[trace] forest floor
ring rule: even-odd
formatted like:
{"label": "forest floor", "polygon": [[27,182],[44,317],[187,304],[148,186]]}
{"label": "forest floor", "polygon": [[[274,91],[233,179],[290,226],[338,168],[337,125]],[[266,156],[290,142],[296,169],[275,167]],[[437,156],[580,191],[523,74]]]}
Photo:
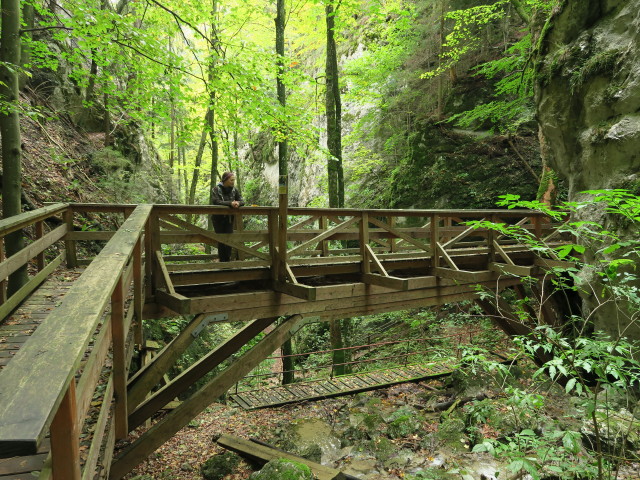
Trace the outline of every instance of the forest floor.
{"label": "forest floor", "polygon": [[[542,393],[545,405],[536,416],[522,404],[522,410],[511,409],[502,391],[490,388],[483,382],[479,390],[477,382],[472,390],[486,400],[468,401],[469,389],[452,391],[452,379],[445,379],[403,384],[360,394],[272,408],[248,411],[232,406],[215,403],[169,440],[126,478],[140,480],[184,480],[201,478],[200,467],[208,458],[226,452],[214,440],[224,433],[248,439],[255,438],[287,450],[286,439],[294,425],[315,420],[328,427],[338,443],[333,462],[325,462],[324,449],[322,461],[347,473],[366,480],[420,479],[451,480],[513,478],[504,458],[497,458],[485,452],[472,452],[473,446],[467,425],[476,418],[478,435],[483,439],[495,440],[504,437],[505,419],[515,413],[523,426],[534,419],[546,429],[550,423],[561,422],[564,428],[571,425],[579,432],[583,421],[576,412],[570,397],[564,394],[564,390],[553,385]],[[629,461],[621,467],[616,478],[627,480],[640,480],[640,462]],[[234,472],[220,478],[224,480],[243,480],[260,467],[241,461]],[[398,426],[398,412],[410,413],[418,421],[411,431]],[[583,446],[576,458],[583,460],[589,456]],[[523,386],[532,387],[531,379],[523,378]],[[561,456],[563,440],[554,447]],[[518,478],[533,478],[523,473]],[[375,416],[378,423],[370,423]],[[530,456],[539,454],[532,450]],[[365,421],[358,425],[358,418]]]}
{"label": "forest floor", "polygon": [[[399,385],[366,393],[322,400],[249,411],[229,405],[214,403],[155,452],[147,461],[140,465],[126,478],[131,479],[141,475],[149,475],[152,479],[189,480],[200,477],[199,470],[200,465],[213,455],[224,453],[226,450],[214,441],[223,433],[248,439],[255,438],[271,443],[278,432],[294,422],[301,420],[318,419],[330,425],[336,424],[337,413],[345,411],[344,407],[356,403],[358,398],[363,396],[379,398],[389,405],[403,404],[419,402],[419,393],[424,390],[423,383]],[[245,480],[256,467],[242,460],[235,473],[225,476],[223,480]],[[403,478],[403,473],[397,470],[379,477],[392,479]],[[145,430],[140,430],[131,437],[132,441]],[[405,442],[403,438],[396,440],[399,447]]]}

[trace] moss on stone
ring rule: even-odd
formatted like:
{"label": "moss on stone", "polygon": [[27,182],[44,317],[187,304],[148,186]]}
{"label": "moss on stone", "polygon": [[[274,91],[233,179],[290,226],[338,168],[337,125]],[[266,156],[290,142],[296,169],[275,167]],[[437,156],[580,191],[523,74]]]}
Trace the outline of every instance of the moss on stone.
{"label": "moss on stone", "polygon": [[202,464],[200,468],[200,472],[205,480],[220,480],[226,476],[234,472],[239,463],[239,457],[235,454],[230,452],[226,452],[211,457]]}
{"label": "moss on stone", "polygon": [[574,70],[571,74],[570,81],[571,92],[573,93],[581,87],[590,79],[598,75],[606,74],[607,77],[612,77],[614,74],[614,67],[621,58],[622,52],[617,49],[598,52],[587,58],[578,69]]}
{"label": "moss on stone", "polygon": [[313,480],[314,476],[310,468],[305,464],[291,460],[285,459],[275,459],[270,461],[258,472],[253,472],[249,478],[251,480]]}

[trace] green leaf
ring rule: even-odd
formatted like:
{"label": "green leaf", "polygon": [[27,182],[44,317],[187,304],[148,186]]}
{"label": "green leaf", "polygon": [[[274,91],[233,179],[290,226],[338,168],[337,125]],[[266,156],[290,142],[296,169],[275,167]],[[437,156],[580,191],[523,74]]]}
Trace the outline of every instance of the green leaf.
{"label": "green leaf", "polygon": [[576,383],[576,379],[574,378],[570,378],[565,387],[566,394],[567,393],[569,393],[574,387]]}

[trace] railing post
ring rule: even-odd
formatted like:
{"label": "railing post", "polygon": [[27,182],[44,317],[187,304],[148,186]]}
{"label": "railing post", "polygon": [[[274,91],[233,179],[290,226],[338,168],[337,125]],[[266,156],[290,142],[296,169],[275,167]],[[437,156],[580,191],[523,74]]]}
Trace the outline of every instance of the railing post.
{"label": "railing post", "polygon": [[[389,252],[394,254],[397,250],[397,239],[390,236],[389,241]],[[391,228],[395,228],[397,221],[396,217],[394,216],[389,216],[388,219],[389,224]]]}
{"label": "railing post", "polygon": [[[44,231],[44,221],[39,221],[35,223],[35,236],[36,240],[42,238]],[[44,252],[42,252],[37,255],[36,260],[37,267],[38,271],[44,270],[45,264],[45,259]]]}
{"label": "railing post", "polygon": [[151,215],[145,226],[144,235],[144,241],[145,261],[144,265],[145,273],[145,296],[149,297],[154,294],[153,267],[153,257],[154,255],[152,247],[152,238],[151,223],[150,219],[155,215],[155,211],[152,209]]}
{"label": "railing post", "polygon": [[[76,241],[66,239],[65,241],[66,263],[68,268],[76,268],[78,265],[76,253]],[[64,212],[64,219],[66,223],[67,227],[67,235],[73,234],[74,230],[73,221],[73,217],[74,213],[71,207],[68,207]]]}
{"label": "railing post", "polygon": [[[243,220],[242,213],[237,213],[234,217],[234,227],[237,232],[242,232],[244,229],[244,225]],[[244,252],[240,250],[235,250],[237,251],[238,259],[241,260],[245,260],[247,256],[248,255]]]}
{"label": "railing post", "polygon": [[121,275],[111,296],[111,327],[113,347],[113,378],[115,410],[114,416],[116,439],[123,439],[127,437],[128,433],[127,390],[126,361],[126,333],[124,329],[124,287],[122,275]]}
{"label": "railing post", "polygon": [[[492,263],[496,261],[496,254],[494,242],[496,238],[495,232],[492,228],[487,231],[488,260],[488,264]],[[495,225],[497,218],[495,215],[491,215],[490,218],[491,223]]]}
{"label": "railing post", "polygon": [[[452,226],[452,218],[448,216],[443,219],[443,221],[444,225],[442,226],[446,229],[450,229]],[[443,243],[446,242],[452,238],[450,234],[448,232],[444,234],[442,239]]]}
{"label": "railing post", "polygon": [[440,266],[440,259],[437,244],[439,240],[439,216],[435,214],[431,215],[430,235],[431,257],[432,257],[431,266],[435,268]]}
{"label": "railing post", "polygon": [[52,476],[53,480],[80,480],[81,476],[80,464],[79,441],[79,430],[77,420],[76,391],[75,379],[72,378],[67,391],[54,417],[50,427],[52,462]]}
{"label": "railing post", "polygon": [[269,249],[271,260],[271,279],[274,281],[278,280],[280,273],[280,262],[278,248],[278,213],[275,209],[271,209],[268,215],[268,233]]}
{"label": "railing post", "polygon": [[[0,283],[0,303],[4,303],[7,299],[6,294],[7,282],[5,278]],[[5,259],[4,241],[5,237],[1,235],[0,240],[0,263],[4,261]]]}
{"label": "railing post", "polygon": [[[324,240],[322,241],[321,242],[321,256],[325,257],[329,256],[329,242],[328,240]],[[319,219],[319,227],[321,230],[326,231],[328,227],[328,219],[325,215],[321,215]]]}
{"label": "railing post", "polygon": [[135,341],[139,348],[141,348],[143,341],[143,322],[144,292],[144,285],[142,267],[142,238],[139,238],[134,248],[133,255],[133,282],[134,294],[133,305],[136,322],[134,331]]}
{"label": "railing post", "polygon": [[362,212],[359,233],[359,239],[361,262],[361,272],[365,274],[371,273],[370,261],[368,253],[366,247],[369,242],[368,217],[368,212]]}
{"label": "railing post", "polygon": [[152,290],[154,294],[158,287],[160,287],[162,283],[161,276],[158,270],[159,267],[155,258],[155,251],[161,251],[160,231],[159,220],[157,212],[152,212],[152,213],[149,219],[148,230],[145,235],[149,237],[146,245],[148,248],[146,252],[146,261],[150,270],[150,278]]}
{"label": "railing post", "polygon": [[536,239],[540,240],[542,237],[542,224],[541,220],[542,220],[540,216],[535,216],[531,218],[532,222],[534,225],[534,234],[536,238]]}

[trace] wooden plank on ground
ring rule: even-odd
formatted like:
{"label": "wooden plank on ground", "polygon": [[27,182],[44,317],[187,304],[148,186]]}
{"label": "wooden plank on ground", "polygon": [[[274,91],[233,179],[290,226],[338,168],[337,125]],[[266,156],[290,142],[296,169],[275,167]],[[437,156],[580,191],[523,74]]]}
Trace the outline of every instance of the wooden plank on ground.
{"label": "wooden plank on ground", "polygon": [[237,437],[225,434],[218,438],[217,443],[223,447],[262,463],[266,463],[273,459],[282,458],[306,464],[312,471],[318,480],[343,480],[346,478],[343,473],[337,470],[285,452],[271,448]]}

